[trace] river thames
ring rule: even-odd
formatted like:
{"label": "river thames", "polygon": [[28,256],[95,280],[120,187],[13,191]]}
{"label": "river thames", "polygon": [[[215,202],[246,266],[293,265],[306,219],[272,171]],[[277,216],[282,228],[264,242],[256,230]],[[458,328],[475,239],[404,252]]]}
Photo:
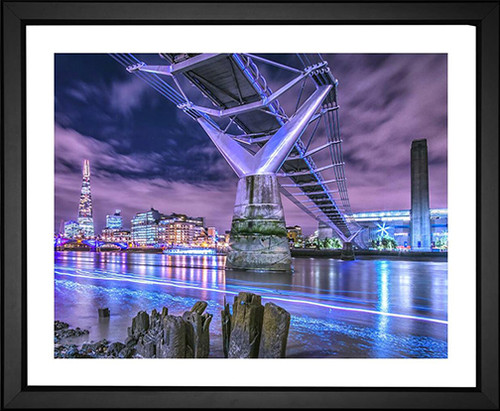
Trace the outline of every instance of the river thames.
{"label": "river thames", "polygon": [[[447,358],[447,263],[440,261],[408,261],[384,259],[358,259],[352,262],[334,259],[294,258],[294,273],[265,273],[224,270],[225,256],[171,256],[162,254],[71,252],[55,252],[55,319],[91,331],[77,342],[104,339],[123,342],[127,335],[127,328],[138,311],[168,307],[169,314],[180,315],[200,299],[208,302],[207,312],[214,315],[210,328],[210,357],[222,357],[221,326],[220,314],[224,297],[232,304],[234,296],[243,291],[261,295],[264,303],[273,302],[289,311],[292,316],[286,357],[391,358]],[[109,307],[111,314],[110,319],[98,320],[97,308]]]}

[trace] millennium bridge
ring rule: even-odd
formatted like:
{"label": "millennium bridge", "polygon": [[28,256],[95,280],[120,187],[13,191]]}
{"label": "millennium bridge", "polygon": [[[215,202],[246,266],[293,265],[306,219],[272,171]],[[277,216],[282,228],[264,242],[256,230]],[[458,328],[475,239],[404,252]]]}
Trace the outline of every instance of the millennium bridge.
{"label": "millennium bridge", "polygon": [[127,71],[139,77],[200,125],[239,178],[231,230],[231,245],[227,260],[228,267],[244,269],[288,271],[292,267],[281,197],[282,193],[306,213],[318,221],[320,228],[332,230],[342,241],[347,259],[352,253],[352,245],[361,229],[353,219],[348,194],[339,125],[337,90],[338,83],[321,54],[263,55],[231,53],[223,54],[159,53],[165,64],[155,65],[142,61],[132,54],[111,54]]}

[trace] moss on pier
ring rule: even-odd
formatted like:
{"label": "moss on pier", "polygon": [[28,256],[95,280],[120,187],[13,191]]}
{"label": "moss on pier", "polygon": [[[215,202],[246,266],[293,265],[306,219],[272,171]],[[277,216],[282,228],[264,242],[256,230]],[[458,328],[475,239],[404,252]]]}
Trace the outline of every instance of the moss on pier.
{"label": "moss on pier", "polygon": [[283,223],[283,221],[277,220],[267,220],[245,219],[233,219],[231,230],[231,236],[242,236],[255,235],[285,237],[287,236],[286,228]]}

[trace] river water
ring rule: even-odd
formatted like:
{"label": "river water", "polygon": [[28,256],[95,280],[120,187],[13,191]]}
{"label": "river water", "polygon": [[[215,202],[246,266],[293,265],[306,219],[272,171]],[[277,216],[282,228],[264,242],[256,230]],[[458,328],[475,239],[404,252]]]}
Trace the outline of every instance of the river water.
{"label": "river water", "polygon": [[[208,302],[207,312],[214,315],[210,326],[211,350],[210,357],[222,357],[220,313],[224,297],[231,303],[235,295],[242,291],[251,292],[261,295],[264,303],[273,302],[289,311],[292,316],[286,357],[391,358],[447,358],[447,262],[358,259],[354,262],[329,259],[295,258],[293,273],[264,273],[224,270],[224,256],[170,256],[161,254],[70,252],[55,252],[55,319],[67,322],[70,326],[88,329],[90,333],[81,342],[106,338],[110,341],[124,341],[132,318],[141,310],[150,311],[155,308],[160,311],[163,306],[169,307],[169,314],[180,315],[200,299]],[[97,312],[98,307],[109,307],[112,316],[106,320],[99,320]]]}

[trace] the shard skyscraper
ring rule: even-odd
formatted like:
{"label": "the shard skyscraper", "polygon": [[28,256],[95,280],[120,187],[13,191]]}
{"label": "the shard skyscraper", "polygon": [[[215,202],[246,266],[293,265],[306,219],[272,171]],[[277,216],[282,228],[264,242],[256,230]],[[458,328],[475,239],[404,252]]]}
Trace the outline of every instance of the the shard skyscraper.
{"label": "the shard skyscraper", "polygon": [[87,238],[94,237],[94,228],[92,206],[91,190],[90,179],[90,169],[89,160],[84,160],[83,167],[83,176],[80,200],[79,204],[78,215],[78,222],[81,234]]}

